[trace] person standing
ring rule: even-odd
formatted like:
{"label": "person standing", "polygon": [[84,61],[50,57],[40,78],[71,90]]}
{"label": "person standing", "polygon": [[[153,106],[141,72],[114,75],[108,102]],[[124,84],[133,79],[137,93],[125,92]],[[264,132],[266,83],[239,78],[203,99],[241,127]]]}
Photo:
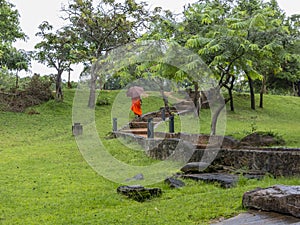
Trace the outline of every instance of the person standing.
{"label": "person standing", "polygon": [[141,104],[142,106],[142,101],[139,95],[138,97],[136,97],[132,98],[132,102],[131,109],[133,112],[137,117],[141,117],[142,115],[142,111]]}

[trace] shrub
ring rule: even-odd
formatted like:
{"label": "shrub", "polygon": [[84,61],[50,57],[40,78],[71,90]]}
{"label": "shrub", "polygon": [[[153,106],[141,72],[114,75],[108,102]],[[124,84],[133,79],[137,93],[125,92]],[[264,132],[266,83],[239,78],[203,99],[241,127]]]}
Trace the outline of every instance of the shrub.
{"label": "shrub", "polygon": [[38,75],[34,75],[25,86],[24,90],[20,91],[16,90],[9,92],[2,92],[1,95],[0,109],[6,111],[20,112],[24,112],[26,108],[31,106],[38,105],[44,102],[48,101],[53,98],[52,92],[50,87],[52,83],[51,79],[48,77],[41,77]]}

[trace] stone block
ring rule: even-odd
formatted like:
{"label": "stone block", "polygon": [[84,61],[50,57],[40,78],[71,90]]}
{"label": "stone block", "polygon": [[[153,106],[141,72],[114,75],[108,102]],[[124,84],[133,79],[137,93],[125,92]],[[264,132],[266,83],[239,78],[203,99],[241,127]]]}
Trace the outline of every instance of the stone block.
{"label": "stone block", "polygon": [[258,188],[254,190],[246,192],[243,196],[242,202],[244,207],[249,208],[253,208],[266,211],[272,211],[285,214],[289,214],[294,216],[300,218],[300,186],[291,186],[277,185],[272,187],[264,188]]}
{"label": "stone block", "polygon": [[158,197],[162,195],[162,190],[159,188],[146,188],[142,186],[138,185],[133,185],[131,186],[121,186],[117,188],[117,192],[120,194],[122,194],[136,201],[141,202],[148,200],[154,197]]}

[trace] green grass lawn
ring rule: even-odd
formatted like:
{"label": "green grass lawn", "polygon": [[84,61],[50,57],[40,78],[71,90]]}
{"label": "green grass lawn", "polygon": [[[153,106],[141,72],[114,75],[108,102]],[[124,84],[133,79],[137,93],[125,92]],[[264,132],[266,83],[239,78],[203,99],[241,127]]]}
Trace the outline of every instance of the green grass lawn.
{"label": "green grass lawn", "polygon": [[[225,190],[215,185],[191,181],[185,181],[187,185],[183,188],[174,190],[169,188],[162,182],[152,185],[163,189],[162,197],[141,203],[135,202],[117,194],[116,190],[119,185],[104,178],[93,170],[86,162],[81,154],[71,133],[72,119],[72,106],[74,90],[66,90],[64,103],[52,101],[33,108],[38,114],[0,112],[0,124],[1,130],[0,147],[0,224],[99,224],[159,224],[208,224],[211,220],[222,217],[228,218],[244,211],[241,206],[241,198],[244,192],[259,187],[265,187],[276,184],[300,185],[299,178],[280,178],[276,179],[268,177],[261,181],[241,179],[237,187]],[[251,131],[251,127],[255,126],[259,130],[271,130],[283,136],[286,140],[288,146],[299,147],[300,98],[273,96],[265,96],[266,109],[249,110],[247,96],[242,95],[236,97],[236,112],[227,114],[228,119],[226,134],[234,136],[238,138]],[[103,139],[111,129],[111,105],[96,106],[95,114],[97,127],[100,137],[111,153],[124,162],[134,165],[147,165],[156,161],[146,157],[142,151],[133,151],[115,139],[109,140]],[[143,102],[144,112],[150,111],[162,104],[154,99],[145,98]],[[209,111],[203,111],[201,121],[210,117]],[[117,92],[106,93],[112,103]],[[203,123],[203,132],[207,129]]]}
{"label": "green grass lawn", "polygon": [[[300,97],[265,95],[264,98],[264,109],[257,107],[255,111],[250,109],[250,96],[247,94],[236,94],[234,98],[235,106],[235,112],[231,112],[227,107],[227,116],[226,135],[232,136],[238,140],[254,131],[258,131],[271,132],[280,136],[286,141],[286,147],[300,147]],[[209,128],[210,120],[206,119],[205,115],[210,116],[210,110],[205,110],[203,118],[200,123],[204,123],[204,133],[209,133]],[[256,96],[256,102],[259,103],[259,96]]]}

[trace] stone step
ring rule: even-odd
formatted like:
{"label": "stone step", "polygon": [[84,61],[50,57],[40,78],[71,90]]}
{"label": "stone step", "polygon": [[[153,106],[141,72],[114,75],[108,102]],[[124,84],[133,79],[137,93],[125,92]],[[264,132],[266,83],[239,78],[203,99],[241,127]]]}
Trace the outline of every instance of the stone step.
{"label": "stone step", "polygon": [[221,173],[201,173],[199,174],[187,174],[182,176],[183,178],[188,179],[192,179],[198,181],[203,181],[209,183],[219,183],[222,188],[230,188],[235,186],[238,180],[238,175],[229,174]]}
{"label": "stone step", "polygon": [[130,122],[129,125],[131,129],[140,128],[147,128],[148,126],[148,122]]}
{"label": "stone step", "polygon": [[218,148],[222,147],[218,144],[205,144],[197,143],[199,144],[195,144],[195,148],[198,149],[210,149]]}
{"label": "stone step", "polygon": [[245,213],[243,213],[237,216],[230,219],[215,223],[211,223],[211,225],[260,225],[264,224],[265,225],[279,225],[292,224],[297,225],[295,224],[300,224],[300,219],[295,217],[290,216],[277,213],[269,212],[258,211],[250,210],[249,212]]}
{"label": "stone step", "polygon": [[137,129],[132,129],[122,130],[122,132],[129,133],[131,133],[137,135],[147,134],[147,128],[135,128]]}

